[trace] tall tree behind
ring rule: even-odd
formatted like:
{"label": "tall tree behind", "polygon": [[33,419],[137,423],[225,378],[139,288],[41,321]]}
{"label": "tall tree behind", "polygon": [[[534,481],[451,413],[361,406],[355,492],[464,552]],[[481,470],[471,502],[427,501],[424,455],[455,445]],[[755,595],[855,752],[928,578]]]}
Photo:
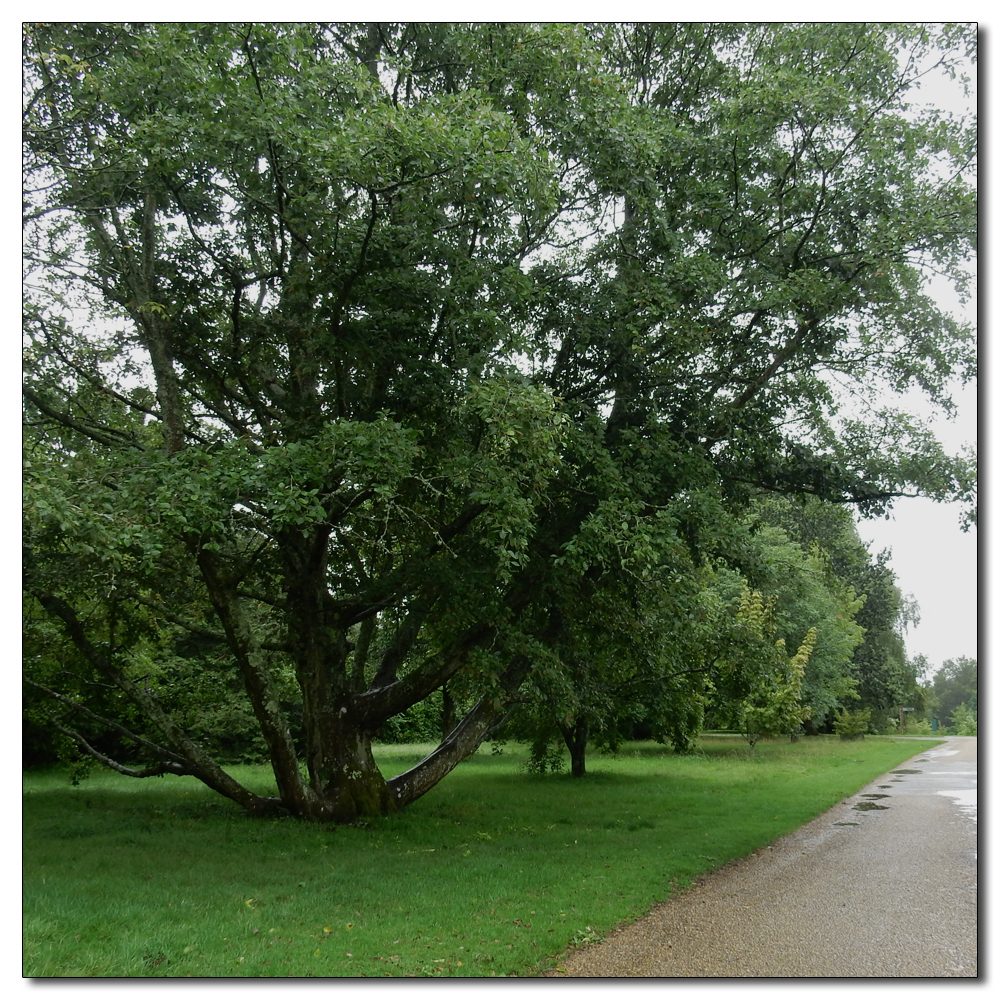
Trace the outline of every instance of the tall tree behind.
{"label": "tall tree behind", "polygon": [[[782,497],[761,497],[754,502],[753,515],[767,524],[780,527],[807,549],[815,546],[822,550],[830,572],[864,600],[853,619],[865,632],[853,653],[852,660],[860,706],[872,710],[872,723],[881,730],[890,718],[895,719],[904,694],[913,687],[914,676],[907,662],[904,638],[905,629],[919,621],[919,612],[914,600],[905,598],[896,584],[895,575],[888,563],[890,553],[885,551],[872,555],[858,533],[851,512],[843,507],[810,498],[801,504]],[[822,724],[825,720],[813,718],[812,725]]]}
{"label": "tall tree behind", "polygon": [[958,657],[953,660],[946,660],[933,677],[933,690],[940,702],[939,712],[946,725],[953,725],[955,710],[964,705],[974,711],[978,711],[978,664],[976,659],[965,657]]}

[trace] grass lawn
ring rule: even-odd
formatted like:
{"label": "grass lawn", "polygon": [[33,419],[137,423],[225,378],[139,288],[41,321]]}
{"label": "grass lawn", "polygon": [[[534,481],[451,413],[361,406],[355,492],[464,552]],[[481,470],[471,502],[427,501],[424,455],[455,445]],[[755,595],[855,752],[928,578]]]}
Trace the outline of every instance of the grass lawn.
{"label": "grass lawn", "polygon": [[[567,948],[594,940],[689,885],[693,878],[774,841],[933,743],[872,736],[859,743],[824,737],[758,743],[755,759],[740,738],[705,735],[695,755],[679,756],[656,744],[629,744],[615,757],[591,755],[586,779],[525,774],[525,754],[509,747],[499,756],[484,748],[403,813],[358,827],[328,827],[291,820],[254,820],[192,779],[168,777],[141,781],[102,771],[73,788],[61,771],[27,772],[24,778],[24,975],[31,977],[244,977],[529,976],[552,966]],[[378,748],[377,759],[387,773],[398,773],[431,748],[402,745]],[[239,779],[262,791],[274,789],[269,767],[233,767]]]}

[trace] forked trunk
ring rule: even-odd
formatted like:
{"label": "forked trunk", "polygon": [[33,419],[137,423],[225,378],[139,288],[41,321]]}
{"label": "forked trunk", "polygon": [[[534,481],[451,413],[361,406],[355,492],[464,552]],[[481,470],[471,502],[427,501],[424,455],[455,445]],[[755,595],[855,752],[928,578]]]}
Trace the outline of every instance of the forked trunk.
{"label": "forked trunk", "polygon": [[394,810],[395,802],[373,757],[371,749],[371,731],[363,722],[354,704],[354,693],[347,665],[350,647],[344,630],[326,620],[325,586],[315,579],[311,588],[307,578],[288,590],[289,629],[298,680],[302,697],[309,793],[305,803],[294,810],[302,817],[340,823],[350,823],[361,817],[382,815]]}
{"label": "forked trunk", "polygon": [[338,823],[351,823],[361,818],[385,815],[396,810],[396,802],[373,757],[370,736],[356,725],[348,711],[334,719],[327,718],[321,732],[310,733],[310,744],[321,749],[321,756],[310,761],[310,783],[312,793],[307,810],[300,814],[305,818]]}

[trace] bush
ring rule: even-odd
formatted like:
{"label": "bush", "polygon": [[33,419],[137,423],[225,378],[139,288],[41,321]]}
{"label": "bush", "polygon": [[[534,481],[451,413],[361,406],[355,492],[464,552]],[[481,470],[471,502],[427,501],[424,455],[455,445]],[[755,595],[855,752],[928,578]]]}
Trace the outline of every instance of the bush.
{"label": "bush", "polygon": [[564,739],[554,726],[551,730],[540,732],[532,742],[528,760],[524,766],[529,773],[539,774],[552,773],[561,773],[565,768],[564,756],[566,748]]}
{"label": "bush", "polygon": [[967,736],[978,736],[978,712],[966,702],[952,711],[952,726],[948,728],[954,735]]}
{"label": "bush", "polygon": [[842,740],[850,740],[863,739],[869,725],[871,713],[870,709],[851,712],[839,707],[836,712],[833,722],[833,728],[835,733],[839,734]]}

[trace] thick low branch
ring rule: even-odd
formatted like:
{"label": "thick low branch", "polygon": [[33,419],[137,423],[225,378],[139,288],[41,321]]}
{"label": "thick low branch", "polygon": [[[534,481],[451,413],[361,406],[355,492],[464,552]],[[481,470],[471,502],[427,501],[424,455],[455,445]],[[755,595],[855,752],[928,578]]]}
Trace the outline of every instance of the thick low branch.
{"label": "thick low branch", "polygon": [[238,803],[252,813],[261,814],[272,812],[274,808],[272,801],[247,789],[229,775],[183,731],[165,711],[152,693],[127,678],[90,640],[76,612],[65,600],[50,593],[33,591],[33,595],[50,616],[61,621],[66,633],[79,651],[97,672],[111,681],[128,696],[175,748],[178,754],[187,761],[192,773],[218,793]]}
{"label": "thick low branch", "polygon": [[471,651],[483,642],[494,630],[494,626],[489,624],[479,624],[469,629],[444,652],[428,661],[402,678],[355,696],[353,703],[365,725],[374,728],[387,719],[422,700],[457,673],[467,661]]}
{"label": "thick low branch", "polygon": [[58,723],[53,723],[56,729],[73,739],[84,752],[105,766],[127,776],[141,778],[166,774],[187,775],[195,775],[198,773],[184,764],[173,761],[166,761],[143,768],[135,768],[124,765],[97,750],[78,732]]}
{"label": "thick low branch", "polygon": [[459,763],[476,750],[505,712],[507,703],[530,672],[531,663],[527,656],[518,656],[508,667],[501,679],[501,698],[491,694],[480,700],[433,752],[412,768],[390,779],[387,784],[398,808],[404,807],[431,789]]}

